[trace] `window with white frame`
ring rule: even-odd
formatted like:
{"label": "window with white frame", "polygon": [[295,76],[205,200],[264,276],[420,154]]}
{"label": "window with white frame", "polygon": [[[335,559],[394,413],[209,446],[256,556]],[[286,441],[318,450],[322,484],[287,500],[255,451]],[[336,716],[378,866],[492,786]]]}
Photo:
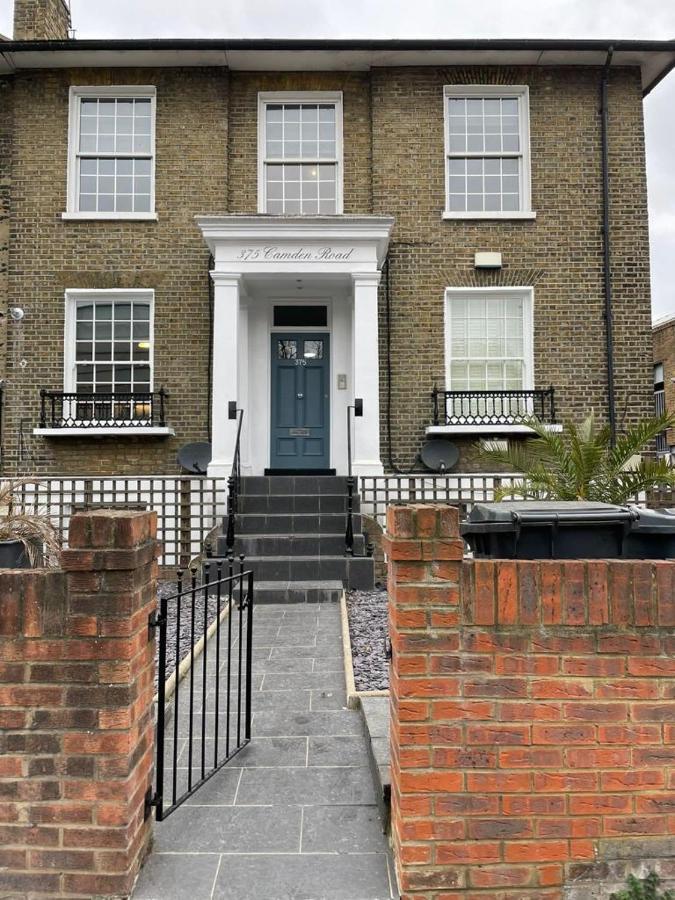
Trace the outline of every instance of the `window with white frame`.
{"label": "window with white frame", "polygon": [[275,92],[259,95],[259,212],[282,215],[328,215],[340,213],[342,209],[342,93],[312,93],[294,94]]}
{"label": "window with white frame", "polygon": [[447,294],[446,337],[447,387],[452,391],[494,391],[527,390],[532,389],[532,293],[528,290],[499,289],[491,291],[469,291],[448,289]]}
{"label": "window with white frame", "polygon": [[68,318],[66,330],[66,390],[80,394],[149,393],[152,389],[152,292],[78,292],[68,292]]}
{"label": "window with white frame", "polygon": [[531,215],[529,140],[529,94],[527,86],[481,86],[445,87],[446,217],[512,217]]}
{"label": "window with white frame", "polygon": [[119,87],[72,87],[71,93],[69,152],[69,214],[95,218],[146,218],[154,215],[155,97],[155,88],[149,87],[123,86]]}

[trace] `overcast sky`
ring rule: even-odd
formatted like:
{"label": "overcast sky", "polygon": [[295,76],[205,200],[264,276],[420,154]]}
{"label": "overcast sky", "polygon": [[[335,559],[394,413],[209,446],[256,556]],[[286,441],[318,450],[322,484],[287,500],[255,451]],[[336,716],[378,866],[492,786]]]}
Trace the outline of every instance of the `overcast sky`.
{"label": "overcast sky", "polygon": [[[671,0],[504,0],[413,0],[220,0],[70,0],[78,38],[169,37],[361,37],[398,38],[545,37],[675,39],[675,2]],[[652,254],[652,296],[654,316],[675,315],[675,282],[669,266],[675,259],[675,71],[645,101]],[[11,34],[12,0],[0,0],[0,33]]]}

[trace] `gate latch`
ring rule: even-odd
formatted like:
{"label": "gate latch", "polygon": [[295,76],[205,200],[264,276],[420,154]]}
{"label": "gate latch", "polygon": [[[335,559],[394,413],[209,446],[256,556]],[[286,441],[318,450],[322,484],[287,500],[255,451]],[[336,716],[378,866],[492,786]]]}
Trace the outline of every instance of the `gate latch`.
{"label": "gate latch", "polygon": [[148,640],[152,640],[153,636],[153,629],[158,628],[165,624],[167,621],[167,616],[161,616],[159,612],[155,610],[148,616]]}

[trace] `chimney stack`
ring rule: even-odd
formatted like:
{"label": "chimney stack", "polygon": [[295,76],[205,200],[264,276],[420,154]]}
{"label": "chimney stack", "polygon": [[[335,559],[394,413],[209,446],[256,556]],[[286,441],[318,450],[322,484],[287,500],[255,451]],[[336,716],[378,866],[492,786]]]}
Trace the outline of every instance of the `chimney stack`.
{"label": "chimney stack", "polygon": [[71,20],[69,0],[14,0],[14,40],[32,40],[36,41],[57,40],[67,40],[70,36]]}

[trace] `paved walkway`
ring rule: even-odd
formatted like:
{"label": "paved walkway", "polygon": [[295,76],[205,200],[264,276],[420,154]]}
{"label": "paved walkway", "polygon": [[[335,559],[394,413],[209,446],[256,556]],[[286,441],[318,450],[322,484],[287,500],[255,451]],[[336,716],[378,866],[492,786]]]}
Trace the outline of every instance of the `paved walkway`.
{"label": "paved walkway", "polygon": [[[379,817],[360,714],[346,709],[339,607],[337,603],[258,606],[254,612],[253,717],[251,743],[164,822],[155,824],[155,849],[143,869],[133,896],[135,900],[338,900],[385,900],[395,897],[391,864]],[[187,773],[186,747],[183,741],[178,765]],[[182,736],[186,724],[179,718]]]}

